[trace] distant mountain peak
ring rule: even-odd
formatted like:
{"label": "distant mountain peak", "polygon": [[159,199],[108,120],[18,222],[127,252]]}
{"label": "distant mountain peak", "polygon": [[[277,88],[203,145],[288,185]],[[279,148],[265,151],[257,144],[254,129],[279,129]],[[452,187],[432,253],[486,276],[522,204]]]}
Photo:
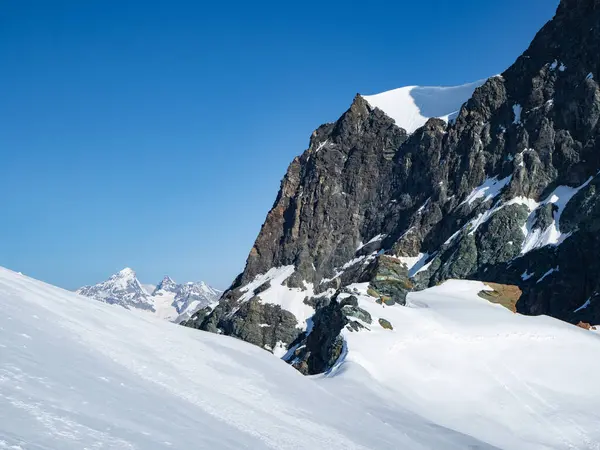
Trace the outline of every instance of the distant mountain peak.
{"label": "distant mountain peak", "polygon": [[116,274],[115,275],[122,277],[136,277],[136,272],[132,269],[128,267],[126,267],[120,271]]}
{"label": "distant mountain peak", "polygon": [[106,281],[90,286],[85,286],[77,290],[77,293],[106,303],[118,305],[128,309],[139,309],[150,312],[161,318],[176,322],[187,319],[196,311],[210,305],[215,304],[222,292],[213,288],[204,282],[177,284],[171,277],[166,274],[158,285],[143,285],[137,278],[136,272],[131,268],[127,267],[110,276]]}
{"label": "distant mountain peak", "polygon": [[171,278],[167,275],[166,274],[158,285],[157,285],[155,290],[153,294],[161,290],[172,292],[176,292],[178,284]]}

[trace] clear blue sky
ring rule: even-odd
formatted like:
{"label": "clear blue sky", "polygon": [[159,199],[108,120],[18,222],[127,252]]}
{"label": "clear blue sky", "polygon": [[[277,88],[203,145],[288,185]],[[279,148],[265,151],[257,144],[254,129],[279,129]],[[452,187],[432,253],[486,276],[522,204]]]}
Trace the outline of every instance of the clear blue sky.
{"label": "clear blue sky", "polygon": [[291,159],[306,148],[310,134],[321,123],[334,120],[347,108],[356,92],[370,94],[410,84],[454,85],[502,72],[525,49],[539,27],[553,16],[558,0],[506,0],[498,2],[454,0],[363,2],[332,1],[216,2],[99,0],[14,1],[0,3],[0,265],[67,288],[98,282],[127,265],[135,269],[143,282],[156,282],[167,272],[177,281],[203,280],[225,289],[242,267]]}

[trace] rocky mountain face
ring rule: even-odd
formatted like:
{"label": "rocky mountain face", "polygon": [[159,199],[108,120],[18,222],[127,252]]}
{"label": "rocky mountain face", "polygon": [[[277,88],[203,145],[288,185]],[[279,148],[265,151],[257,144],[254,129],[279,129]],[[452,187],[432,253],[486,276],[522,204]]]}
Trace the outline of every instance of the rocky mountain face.
{"label": "rocky mountain face", "polygon": [[161,318],[178,323],[189,318],[192,314],[198,310],[215,304],[222,292],[209,286],[205,282],[178,284],[166,275],[161,282],[150,291],[146,288],[152,285],[142,285],[137,278],[136,274],[131,268],[125,268],[102,283],[91,286],[85,286],[77,290],[78,294],[111,304],[115,304],[130,309],[139,309],[151,312]]}
{"label": "rocky mountain face", "polygon": [[600,75],[600,3],[594,0],[562,0],[553,19],[540,30],[526,51],[503,74],[492,77],[475,90],[450,123],[434,117],[410,133],[391,117],[398,114],[375,107],[359,94],[337,122],[323,125],[312,134],[308,150],[291,162],[275,202],[248,257],[244,272],[238,276],[215,309],[198,311],[184,325],[234,335],[268,349],[288,349],[285,358],[306,374],[327,371],[343,350],[340,332],[344,327],[364,333],[365,315],[352,301],[352,284],[369,282],[369,294],[384,307],[401,307],[409,291],[432,286],[451,278],[472,279],[518,286],[523,293],[516,306],[519,313],[534,315],[545,314],[573,323],[600,324],[600,143],[598,121],[600,117],[600,91],[597,80]]}

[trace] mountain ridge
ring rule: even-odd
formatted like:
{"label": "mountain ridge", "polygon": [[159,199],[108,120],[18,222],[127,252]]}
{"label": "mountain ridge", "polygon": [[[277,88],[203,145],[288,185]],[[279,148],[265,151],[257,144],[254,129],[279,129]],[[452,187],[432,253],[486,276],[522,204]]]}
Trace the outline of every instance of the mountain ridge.
{"label": "mountain ridge", "polygon": [[[339,332],[349,320],[337,299],[353,283],[369,282],[371,296],[382,304],[403,305],[408,292],[432,286],[452,278],[481,280],[517,286],[524,292],[517,305],[518,312],[532,315],[547,314],[572,323],[600,323],[600,239],[596,237],[600,220],[599,135],[600,91],[597,82],[600,45],[600,5],[592,0],[561,1],[552,20],[542,27],[524,53],[503,74],[487,79],[462,106],[451,124],[433,117],[410,133],[359,94],[338,121],[320,126],[311,136],[308,149],[290,164],[275,201],[250,252],[243,272],[237,277],[214,310],[199,311],[185,325],[204,330],[232,335],[269,349],[288,348],[288,359],[331,360],[326,355],[341,354]],[[313,310],[311,321],[288,305],[293,301]],[[283,279],[270,277],[285,269],[289,275]],[[289,351],[302,349],[305,354],[290,358]]]}
{"label": "mountain ridge", "polygon": [[[161,318],[178,323],[189,318],[198,309],[212,306],[223,292],[209,286],[204,282],[176,284],[169,276],[164,276],[160,283],[155,286],[140,283],[134,270],[130,268],[124,268],[105,281],[94,285],[84,286],[76,290],[76,293],[107,303],[119,305],[127,309],[137,309],[153,313]],[[153,287],[152,291],[148,292],[147,286]]]}

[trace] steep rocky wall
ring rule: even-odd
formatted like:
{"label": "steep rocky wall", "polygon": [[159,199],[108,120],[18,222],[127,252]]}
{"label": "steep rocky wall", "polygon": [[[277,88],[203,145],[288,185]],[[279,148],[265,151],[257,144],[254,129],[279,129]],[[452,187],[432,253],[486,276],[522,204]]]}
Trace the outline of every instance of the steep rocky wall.
{"label": "steep rocky wall", "polygon": [[[189,326],[232,334],[272,349],[276,338],[256,338],[257,332],[247,330],[240,322],[253,322],[244,310],[287,326],[277,337],[287,345],[311,335],[283,309],[273,314],[240,305],[243,287],[270,268],[292,265],[297,269],[283,284],[307,291],[306,303],[314,307],[319,317],[342,317],[329,301],[348,284],[359,281],[377,282],[375,273],[369,270],[383,254],[422,269],[409,271],[411,288],[425,288],[449,278],[470,278],[519,286],[524,292],[516,308],[525,314],[547,314],[573,322],[600,323],[600,203],[599,196],[600,144],[599,140],[600,90],[596,80],[600,77],[600,2],[590,0],[562,0],[555,17],[540,30],[527,50],[503,74],[488,79],[462,108],[453,125],[434,118],[410,135],[358,94],[350,108],[337,122],[321,126],[313,133],[308,150],[290,164],[276,200],[249,255],[245,270],[234,282],[214,312],[192,318]],[[324,329],[311,330],[332,345],[340,344]],[[315,367],[321,367],[332,349],[317,351]],[[252,300],[261,306],[259,291]]]}

